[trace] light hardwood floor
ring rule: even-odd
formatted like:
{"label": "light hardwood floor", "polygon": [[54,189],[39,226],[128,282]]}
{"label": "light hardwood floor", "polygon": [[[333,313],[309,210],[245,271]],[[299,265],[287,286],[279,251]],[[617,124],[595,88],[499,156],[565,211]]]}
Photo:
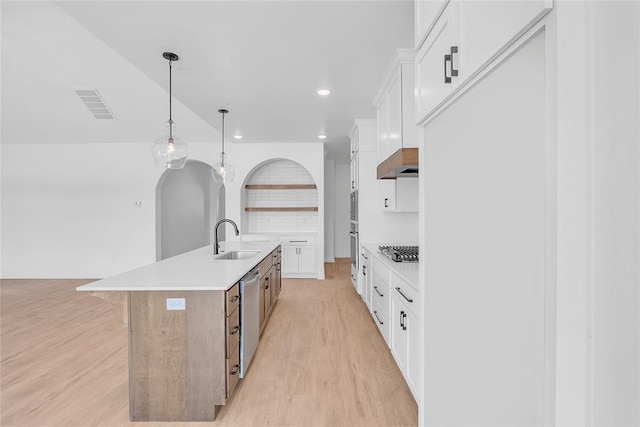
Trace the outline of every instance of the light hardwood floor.
{"label": "light hardwood floor", "polygon": [[[417,426],[417,407],[388,349],[360,298],[351,285],[349,263],[339,262],[327,265],[326,281],[291,279],[284,279],[282,293],[260,341],[260,345],[246,377],[241,381],[232,399],[221,409],[215,423],[159,423],[160,426],[367,426]],[[129,422],[127,355],[127,333],[114,306],[99,298],[75,291],[75,287],[92,280],[3,280],[0,284],[1,295],[0,320],[1,386],[0,423],[3,427],[78,426],[124,426],[143,425]]]}

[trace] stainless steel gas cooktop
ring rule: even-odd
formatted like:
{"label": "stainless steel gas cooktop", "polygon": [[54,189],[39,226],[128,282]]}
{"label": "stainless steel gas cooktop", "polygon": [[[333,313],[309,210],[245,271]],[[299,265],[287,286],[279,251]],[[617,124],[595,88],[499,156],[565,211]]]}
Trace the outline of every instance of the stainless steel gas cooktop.
{"label": "stainless steel gas cooktop", "polygon": [[380,252],[384,255],[396,262],[419,262],[419,247],[411,245],[380,245],[379,248]]}

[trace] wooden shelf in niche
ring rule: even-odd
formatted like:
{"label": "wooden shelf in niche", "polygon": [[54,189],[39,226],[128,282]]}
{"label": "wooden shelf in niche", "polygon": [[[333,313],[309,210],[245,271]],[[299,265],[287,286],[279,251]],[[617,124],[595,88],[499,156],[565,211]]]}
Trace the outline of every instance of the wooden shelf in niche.
{"label": "wooden shelf in niche", "polygon": [[288,211],[306,211],[304,212],[318,211],[318,207],[245,207],[245,211],[251,211],[258,212],[260,211],[265,212]]}
{"label": "wooden shelf in niche", "polygon": [[314,184],[248,184],[244,186],[247,189],[315,189],[318,187]]}

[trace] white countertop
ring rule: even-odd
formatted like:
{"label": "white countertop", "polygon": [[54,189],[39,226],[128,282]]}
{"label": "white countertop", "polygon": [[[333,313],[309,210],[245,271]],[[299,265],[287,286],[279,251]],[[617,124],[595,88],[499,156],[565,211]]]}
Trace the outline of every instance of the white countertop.
{"label": "white countertop", "polygon": [[217,260],[213,254],[213,246],[211,245],[179,255],[120,274],[78,287],[77,291],[180,291],[203,290],[227,290],[237,282],[247,273],[273,251],[281,243],[273,242],[234,241],[221,243],[221,251],[244,250],[256,250],[261,252],[252,258],[241,260]]}
{"label": "white countertop", "polygon": [[361,245],[376,257],[376,259],[384,263],[399,276],[410,284],[417,291],[419,291],[419,262],[394,262],[387,257],[381,254],[378,247],[383,244],[377,243],[365,243]]}

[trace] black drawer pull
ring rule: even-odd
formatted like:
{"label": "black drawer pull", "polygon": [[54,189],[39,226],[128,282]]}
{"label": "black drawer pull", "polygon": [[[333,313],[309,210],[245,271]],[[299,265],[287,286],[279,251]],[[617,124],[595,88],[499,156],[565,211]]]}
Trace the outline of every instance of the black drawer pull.
{"label": "black drawer pull", "polygon": [[235,364],[234,367],[233,371],[230,372],[230,375],[234,376],[238,374],[240,369],[240,365],[239,364]]}
{"label": "black drawer pull", "polygon": [[236,296],[233,296],[230,300],[231,303],[233,303],[239,300],[240,298],[240,296],[238,295],[234,295]]}
{"label": "black drawer pull", "polygon": [[379,291],[377,286],[374,286],[374,290],[380,295],[378,296],[384,297],[384,295]]}
{"label": "black drawer pull", "polygon": [[373,312],[375,317],[376,317],[377,320],[381,325],[385,323],[383,322],[379,319],[379,318],[377,314],[377,311],[373,310],[375,311]]}
{"label": "black drawer pull", "polygon": [[395,288],[399,294],[405,298],[408,302],[412,303],[413,301],[413,299],[409,298],[402,292],[400,287],[397,287]]}
{"label": "black drawer pull", "polygon": [[238,325],[236,326],[234,326],[230,333],[230,335],[234,335],[238,333],[240,329],[240,326]]}

